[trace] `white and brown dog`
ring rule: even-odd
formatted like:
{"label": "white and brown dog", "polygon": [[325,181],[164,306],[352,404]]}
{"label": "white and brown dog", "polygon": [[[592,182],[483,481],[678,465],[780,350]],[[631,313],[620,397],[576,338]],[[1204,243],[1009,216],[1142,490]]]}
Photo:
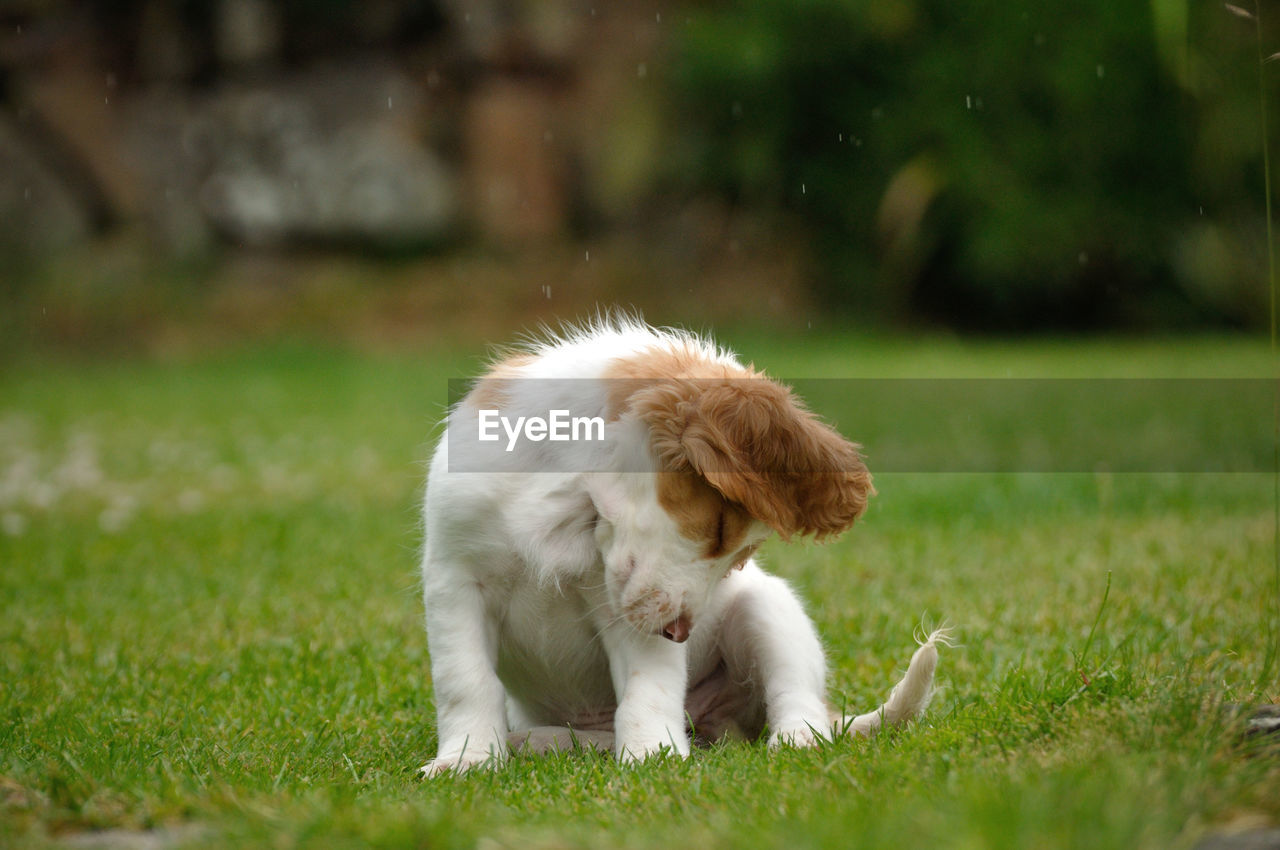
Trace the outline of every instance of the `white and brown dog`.
{"label": "white and brown dog", "polygon": [[692,735],[705,742],[730,734],[756,737],[768,726],[770,744],[812,745],[817,739],[850,732],[867,734],[918,715],[928,703],[941,633],[936,632],[917,650],[902,681],[880,709],[855,717],[834,713],[825,698],[825,657],[814,627],[789,585],[757,567],[752,553],[771,534],[827,538],[846,530],[865,509],[873,484],[856,447],[807,411],[787,389],[697,336],[613,318],[534,345],[499,360],[452,409],[430,467],[425,500],[424,596],[438,723],[439,754],[422,769],[427,774],[502,763],[511,748],[527,743],[541,748],[587,742],[633,761],[663,751],[688,755]]}

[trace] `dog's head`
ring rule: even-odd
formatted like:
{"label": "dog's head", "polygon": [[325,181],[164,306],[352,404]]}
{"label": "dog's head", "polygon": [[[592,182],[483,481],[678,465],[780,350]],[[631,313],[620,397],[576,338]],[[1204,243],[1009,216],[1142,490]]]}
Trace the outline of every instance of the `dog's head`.
{"label": "dog's head", "polygon": [[[620,397],[614,425],[623,448],[644,456],[652,471],[596,475],[590,489],[600,517],[595,530],[605,563],[606,585],[616,611],[638,629],[682,641],[701,615],[717,582],[745,562],[772,531],[787,539],[808,534],[822,541],[847,529],[864,510],[874,487],[857,447],[808,412],[786,387],[752,371],[717,364],[710,377],[679,375],[632,380]],[[632,457],[629,470],[642,461]]]}

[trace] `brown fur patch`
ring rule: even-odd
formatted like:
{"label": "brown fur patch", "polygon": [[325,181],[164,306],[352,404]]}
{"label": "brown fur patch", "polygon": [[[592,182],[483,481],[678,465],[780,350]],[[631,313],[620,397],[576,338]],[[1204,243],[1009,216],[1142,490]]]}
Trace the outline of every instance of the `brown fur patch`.
{"label": "brown fur patch", "polygon": [[[874,487],[857,447],[809,412],[787,388],[756,371],[715,363],[693,346],[675,349],[656,349],[641,356],[619,361],[610,374],[616,381],[610,389],[610,417],[616,418],[629,410],[642,418],[650,429],[651,445],[663,471],[690,473],[706,481],[719,495],[777,531],[785,539],[797,533],[823,539],[844,531],[862,514]],[[682,522],[705,529],[711,511],[701,506]],[[673,505],[682,499],[668,495]]]}
{"label": "brown fur patch", "polygon": [[518,353],[494,362],[487,371],[476,383],[462,402],[480,409],[500,408],[508,401],[506,382],[518,377],[520,369],[537,360],[533,354]]}
{"label": "brown fur patch", "polygon": [[659,503],[675,522],[682,536],[704,544],[704,558],[718,558],[740,547],[752,523],[752,518],[743,508],[728,501],[699,475],[689,472],[659,472],[657,491]]}
{"label": "brown fur patch", "polygon": [[707,358],[701,349],[689,344],[676,348],[664,345],[654,347],[638,355],[617,360],[605,371],[604,378],[609,381],[608,389],[607,418],[613,422],[628,408],[637,391],[656,382],[686,379],[723,381],[764,377],[750,367],[744,368],[716,362]]}

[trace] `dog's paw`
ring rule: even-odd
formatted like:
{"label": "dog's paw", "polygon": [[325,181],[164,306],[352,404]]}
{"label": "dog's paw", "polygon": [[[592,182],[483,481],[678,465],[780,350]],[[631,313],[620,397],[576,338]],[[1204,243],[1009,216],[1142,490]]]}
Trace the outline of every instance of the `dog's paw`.
{"label": "dog's paw", "polygon": [[688,741],[666,742],[655,741],[646,742],[633,742],[625,744],[619,742],[616,746],[616,753],[618,761],[625,764],[636,763],[650,759],[662,757],[687,758],[690,752]]}
{"label": "dog's paw", "polygon": [[427,779],[448,773],[460,774],[475,769],[495,769],[501,766],[501,760],[488,753],[465,754],[437,757],[420,768],[420,774],[422,778]]}
{"label": "dog's paw", "polygon": [[808,748],[816,746],[823,738],[820,730],[809,724],[799,724],[775,730],[769,737],[768,745],[772,750],[785,746],[789,747]]}

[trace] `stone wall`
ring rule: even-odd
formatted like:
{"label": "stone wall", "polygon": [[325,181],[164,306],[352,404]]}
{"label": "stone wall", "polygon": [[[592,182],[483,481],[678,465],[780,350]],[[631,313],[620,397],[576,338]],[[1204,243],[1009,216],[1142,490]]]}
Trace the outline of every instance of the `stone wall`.
{"label": "stone wall", "polygon": [[660,159],[658,98],[651,73],[663,49],[663,4],[572,0],[448,0],[333,4],[337,11],[324,22],[298,16],[305,5],[252,0],[137,0],[131,3],[17,1],[0,15],[0,206],[7,225],[0,251],[49,252],[116,228],[142,228],[178,255],[224,244],[275,247],[322,244],[398,250],[429,247],[469,238],[500,246],[518,246],[561,237],[633,216],[651,194]]}

